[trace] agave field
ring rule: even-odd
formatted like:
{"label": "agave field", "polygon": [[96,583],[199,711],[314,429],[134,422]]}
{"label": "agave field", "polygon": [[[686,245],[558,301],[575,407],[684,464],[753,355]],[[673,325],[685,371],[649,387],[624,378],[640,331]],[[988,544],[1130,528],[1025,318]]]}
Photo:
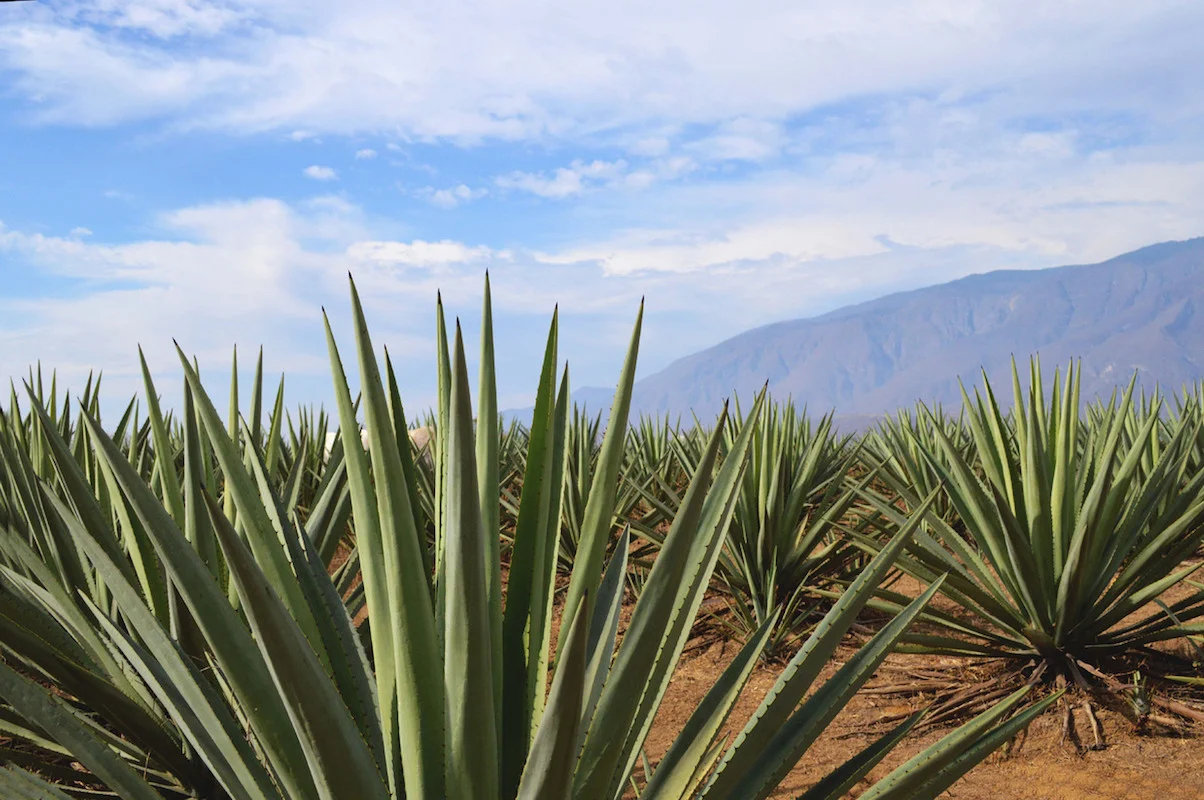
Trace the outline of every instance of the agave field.
{"label": "agave field", "polygon": [[[936,798],[1040,717],[1060,715],[1067,749],[1106,745],[1097,710],[1116,709],[1138,728],[1203,722],[1204,585],[1194,579],[1204,542],[1204,388],[1167,398],[1128,390],[1085,405],[1074,366],[1045,385],[1037,362],[1000,398],[985,378],[956,414],[922,405],[893,415],[863,436],[841,435],[832,421],[764,395],[733,402],[716,420],[628,419],[640,340],[640,310],[608,419],[573,406],[553,314],[529,426],[499,420],[488,282],[477,376],[470,382],[462,333],[437,310],[439,397],[436,409],[405,409],[390,356],[375,349],[353,284],[354,342],[327,337],[335,403],[329,411],[287,408],[282,383],[267,403],[261,361],[250,389],[221,400],[208,394],[195,361],[181,351],[182,404],[166,409],[144,363],[145,390],[118,419],[101,419],[99,378],[71,396],[36,375],[14,390],[0,419],[0,797],[244,800],[607,800],[915,798]],[[779,787],[856,696],[865,691],[911,695],[918,710],[884,725],[831,769],[786,796]],[[731,643],[733,652],[655,754],[646,746],[689,643],[710,637]],[[973,672],[883,686],[874,680],[888,657],[973,664]],[[767,669],[774,677],[747,715],[732,715]]]}

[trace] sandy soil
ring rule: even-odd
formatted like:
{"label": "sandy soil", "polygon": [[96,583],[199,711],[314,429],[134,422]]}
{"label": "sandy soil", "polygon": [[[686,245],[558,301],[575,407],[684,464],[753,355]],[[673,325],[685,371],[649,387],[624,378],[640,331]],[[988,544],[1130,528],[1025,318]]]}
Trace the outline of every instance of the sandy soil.
{"label": "sandy soil", "polygon": [[[1008,754],[996,753],[943,796],[965,800],[1122,800],[1199,800],[1204,797],[1204,740],[1189,725],[1177,732],[1156,725],[1149,735],[1136,735],[1129,720],[1113,709],[1099,710],[1107,741],[1107,748],[1078,755],[1073,745],[1061,743],[1062,715],[1053,711],[1036,720]],[[874,739],[874,732],[925,704],[923,695],[907,697],[874,695],[860,692],[792,772],[774,798],[793,798]],[[736,653],[737,645],[716,643],[683,658],[648,741],[648,754],[654,761],[661,756],[720,671]],[[732,716],[731,727],[738,731],[776,679],[780,666],[759,666]],[[871,783],[948,731],[939,729],[909,738],[870,775]],[[893,655],[866,688],[897,682],[895,670],[931,667],[932,657]],[[1085,715],[1080,711],[1075,718],[1085,740],[1090,740]],[[838,654],[840,661],[852,653],[851,647]],[[832,664],[823,675],[829,676],[839,664]]]}

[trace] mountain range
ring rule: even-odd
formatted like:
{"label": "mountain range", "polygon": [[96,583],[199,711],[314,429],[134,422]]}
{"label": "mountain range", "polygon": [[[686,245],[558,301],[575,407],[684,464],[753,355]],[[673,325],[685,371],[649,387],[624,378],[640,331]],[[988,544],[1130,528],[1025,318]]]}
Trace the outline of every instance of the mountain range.
{"label": "mountain range", "polygon": [[[1029,354],[1040,354],[1045,371],[1081,358],[1084,399],[1107,394],[1137,373],[1140,383],[1173,391],[1204,378],[1204,238],[1152,245],[1101,263],[1022,271],[995,271],[849,306],[815,317],[775,323],[749,330],[714,346],[682,358],[635,384],[632,413],[713,416],[733,393],[750,399],[767,381],[771,394],[817,411],[834,409],[846,428],[860,428],[882,414],[921,400],[960,406],[959,377],[969,386],[979,382],[982,369],[994,380],[1008,381],[1013,356],[1025,367]],[[595,409],[608,408],[612,391],[586,387],[574,393],[574,400]]]}

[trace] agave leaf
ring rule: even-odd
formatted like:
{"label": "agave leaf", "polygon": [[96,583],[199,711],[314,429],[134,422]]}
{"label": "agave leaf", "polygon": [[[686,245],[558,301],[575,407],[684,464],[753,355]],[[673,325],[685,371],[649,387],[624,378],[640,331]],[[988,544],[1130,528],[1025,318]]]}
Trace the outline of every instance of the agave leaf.
{"label": "agave leaf", "polygon": [[777,621],[777,614],[773,613],[743,647],[740,652],[724,671],[692,714],[657,767],[641,796],[645,800],[688,800],[700,767],[704,764],[718,734],[743,690],[767,643]]}
{"label": "agave leaf", "polygon": [[900,637],[940,588],[939,581],[931,586],[895,617],[839,669],[836,674],[810,696],[788,719],[785,725],[775,731],[764,749],[756,753],[748,769],[732,782],[731,788],[722,793],[713,785],[706,796],[717,798],[765,798],[790,770],[891,651]]}
{"label": "agave leaf", "polygon": [[159,619],[166,622],[169,618],[168,587],[163,580],[149,537],[123,496],[118,480],[111,466],[102,459],[101,470],[110,493],[114,509],[125,534],[124,543],[145,597]]}
{"label": "agave leaf", "polygon": [[[285,414],[284,407],[284,400],[285,380],[282,374],[277,388],[266,441],[264,458],[266,467],[269,474],[274,474],[278,465],[281,454],[282,437],[281,437]],[[304,461],[303,454],[297,453],[297,464],[298,472]]]}
{"label": "agave leaf", "polygon": [[0,639],[11,652],[20,654],[22,661],[40,673],[41,677],[71,695],[87,699],[88,705],[122,728],[130,742],[179,774],[193,776],[196,769],[180,754],[177,740],[164,725],[151,699],[140,685],[134,685],[120,669],[112,679],[93,665],[72,638],[46,611],[38,606],[38,599],[52,599],[37,586],[26,585],[31,597],[25,600],[12,590],[20,579],[11,575],[0,583]]}
{"label": "agave leaf", "polygon": [[909,800],[913,798],[934,798],[981,760],[1022,729],[1034,718],[1043,712],[1063,694],[1058,692],[1044,699],[1002,725],[996,726],[1030,691],[1030,687],[1024,687],[946,736],[899,767],[868,790],[863,796],[869,800]]}
{"label": "agave leaf", "polygon": [[221,419],[200,382],[200,378],[181,350],[177,348],[187,381],[191,388],[199,421],[203,424],[225,478],[225,489],[228,498],[232,498],[237,514],[238,523],[267,579],[310,641],[318,641],[317,624],[309,607],[305,602],[280,539],[253,479],[248,473],[238,446],[238,419],[231,420],[232,436],[224,429]]}
{"label": "agave leaf", "polygon": [[873,742],[827,775],[796,800],[839,800],[892,751],[926,714],[923,710],[911,715],[896,727]]}
{"label": "agave leaf", "polygon": [[833,655],[845,633],[868,602],[920,523],[936,496],[935,491],[911,517],[908,523],[870,563],[845,591],[825,616],[779,677],[758,710],[727,751],[707,789],[707,796],[717,798],[734,797],[733,790],[738,780],[752,769],[755,760],[764,752],[777,732],[783,728],[824,666]]}
{"label": "agave leaf", "polygon": [[959,757],[921,786],[915,794],[895,793],[889,800],[910,800],[910,798],[936,798],[988,756],[1021,731],[1034,719],[1047,711],[1050,706],[1062,695],[1058,693],[1039,702],[1014,717],[971,744]]}
{"label": "agave leaf", "polygon": [[[286,541],[293,562],[298,565],[298,575],[310,606],[326,613],[317,615],[326,650],[330,655],[334,679],[340,695],[348,707],[382,774],[386,771],[386,757],[379,715],[379,700],[372,668],[347,606],[331,581],[324,564],[309,541],[301,536],[292,536]],[[300,531],[299,522],[295,522],[291,530]]]}
{"label": "agave leaf", "polygon": [[517,800],[561,800],[570,797],[578,751],[577,744],[582,715],[582,704],[586,678],[587,638],[585,614],[586,608],[582,603],[568,630],[563,660],[558,664],[553,680],[547,707],[535,735],[517,792]]}
{"label": "agave leaf", "polygon": [[339,462],[328,469],[330,479],[325,484],[312,504],[309,515],[303,524],[307,537],[314,545],[318,560],[323,564],[330,564],[337,552],[339,544],[343,541],[352,512],[351,495],[348,484],[346,463],[340,458]]}
{"label": "agave leaf", "polygon": [[[326,643],[331,641],[332,632],[329,628],[329,619],[323,619],[323,609],[315,594],[306,592],[307,583],[302,574],[305,568],[303,560],[293,558],[294,554],[288,543],[296,541],[298,534],[293,528],[280,499],[271,485],[262,457],[253,439],[248,439],[243,462],[251,470],[260,494],[260,505],[265,512],[278,539],[284,546],[285,554],[289,559],[299,593],[309,612],[308,617],[313,620],[318,638],[309,640],[315,654],[325,669],[329,672],[331,665]],[[249,436],[250,432],[244,424],[244,432]]]}
{"label": "agave leaf", "polygon": [[[136,688],[125,680],[119,664],[67,589],[56,578],[28,544],[16,537],[0,537],[0,550],[29,573],[30,578],[20,575],[12,568],[0,568],[0,583],[9,589],[7,582],[24,587],[26,595],[37,595],[36,603],[57,625],[40,624],[40,636],[61,649],[74,653],[78,662],[111,676],[114,684],[130,697],[136,694]],[[53,634],[58,625],[70,633],[70,637],[58,638]],[[14,621],[18,615],[11,610],[4,614]]]}
{"label": "agave leaf", "polygon": [[120,757],[97,739],[81,719],[63,702],[36,684],[20,675],[5,663],[0,662],[0,696],[22,716],[45,730],[78,760],[107,785],[129,800],[162,800],[161,796]]}
{"label": "agave leaf", "polygon": [[[231,441],[237,441],[239,427],[239,397],[237,344],[235,344],[232,351],[231,380],[228,416],[227,421],[229,437]],[[233,496],[227,484],[224,493],[224,515],[233,523],[237,524],[237,512]],[[232,583],[227,588],[232,601],[238,601],[235,589]]]}
{"label": "agave leaf", "polygon": [[[16,512],[11,515],[15,527],[20,535],[34,544],[61,577],[63,584],[73,586],[91,586],[90,576],[85,574],[78,554],[70,540],[64,537],[61,527],[47,520],[36,488],[37,477],[32,464],[23,422],[13,425],[0,424],[0,455],[7,466],[12,487],[11,501]],[[80,487],[73,472],[64,471],[63,479],[69,491],[92,496],[85,480]],[[62,460],[72,460],[70,454],[58,453],[55,442],[61,443],[61,437],[47,433],[50,455],[58,463]],[[38,402],[32,415],[40,411],[41,425],[45,431],[53,431],[55,425]],[[108,523],[90,516],[89,521],[100,529]],[[14,416],[19,416],[14,388],[11,406]],[[114,537],[110,537],[113,549],[119,551],[120,547]],[[83,513],[87,513],[93,509],[86,506]],[[27,392],[33,391],[27,386]]]}
{"label": "agave leaf", "polygon": [[575,616],[577,606],[587,596],[595,598],[612,525],[618,478],[622,464],[638,355],[644,308],[642,300],[630,343],[613,400],[609,419],[599,455],[581,529],[581,536],[563,612],[567,619]]}
{"label": "agave leaf", "polygon": [[586,694],[582,712],[582,725],[579,730],[579,736],[583,739],[591,723],[608,676],[614,652],[624,592],[630,544],[630,525],[625,525],[599,587],[599,597],[592,615],[587,646],[588,662],[586,670]]}
{"label": "agave leaf", "polygon": [[11,763],[0,768],[0,794],[12,800],[71,800],[68,796],[41,778]]}
{"label": "agave leaf", "polygon": [[84,414],[83,419],[99,457],[111,470],[155,547],[163,564],[205,637],[239,705],[247,710],[248,720],[290,798],[316,798],[315,791],[305,758],[282,701],[249,632],[245,629],[206,567],[175,525],[174,521],[94,419]]}
{"label": "agave leaf", "polygon": [[457,323],[454,348],[447,455],[447,502],[444,579],[446,584],[444,672],[448,728],[447,772],[449,797],[464,800],[497,797],[499,789],[497,728],[494,708],[492,616],[489,594],[486,535],[482,528],[468,376],[461,329]]}
{"label": "agave leaf", "polygon": [[486,546],[485,562],[488,570],[486,578],[493,660],[492,669],[496,720],[495,729],[500,737],[502,729],[503,650],[502,639],[502,589],[500,547],[500,496],[499,433],[490,277],[486,271],[484,290],[481,337],[481,358],[478,381],[478,421],[476,431],[476,456],[480,511]]}
{"label": "agave leaf", "polygon": [[[375,496],[381,535],[383,568],[389,602],[387,613],[376,618],[374,625],[391,624],[393,642],[403,770],[406,795],[416,797],[444,797],[445,763],[445,709],[441,659],[422,551],[425,546],[416,530],[381,377],[359,298],[352,282],[351,292],[361,383],[375,487],[365,487],[367,497]],[[359,446],[344,436],[345,448],[352,450]],[[377,551],[364,552],[363,559],[377,558]]]}
{"label": "agave leaf", "polygon": [[[74,512],[72,516],[80,522],[90,534],[121,567],[123,574],[130,580],[135,580],[133,570],[126,560],[108,520],[108,516],[100,507],[84,474],[63,440],[53,428],[48,416],[40,404],[33,402],[33,413],[38,415],[45,431],[51,457]],[[106,669],[108,674],[116,674],[115,664],[83,618],[65,586],[74,586],[81,589],[88,584],[60,582],[50,577],[47,567],[35,557],[31,548],[23,541],[15,537],[7,537],[2,540],[4,549],[21,553],[17,557],[37,577],[40,584],[57,597],[65,615],[71,615],[71,620],[64,620],[76,634],[78,639],[89,647],[89,651]]]}
{"label": "agave leaf", "polygon": [[[552,594],[552,577],[546,554],[552,552],[558,533],[556,524],[548,517],[549,493],[559,485],[560,476],[553,473],[554,409],[556,405],[557,317],[554,313],[548,336],[529,436],[526,469],[513,545],[502,630],[503,663],[502,793],[504,797],[514,797],[531,738],[538,723],[536,713],[546,681],[546,656],[539,651],[547,621],[545,612]],[[538,682],[541,671],[545,676],[544,683]]]}
{"label": "agave leaf", "polygon": [[[385,572],[386,567],[379,515],[367,458],[357,435],[341,435],[349,493],[353,509],[356,538],[356,552],[362,568],[362,590],[370,619],[379,621],[368,626],[376,674],[382,732],[386,758],[387,776],[391,790],[397,796],[402,783],[400,728],[394,627],[391,617],[393,613]],[[355,431],[358,426],[347,380],[328,319],[324,317],[326,336],[331,361],[340,432]]]}
{"label": "agave leaf", "polygon": [[224,585],[225,578],[216,537],[210,525],[202,497],[206,481],[207,470],[205,465],[199,427],[190,385],[184,383],[183,422],[185,467],[184,486],[185,518],[183,524],[183,531],[209,572]]}
{"label": "agave leaf", "polygon": [[367,800],[388,800],[389,794],[361,733],[306,636],[257,566],[250,551],[211,499],[206,495],[211,519],[259,649],[269,667],[276,689],[283,699],[294,729],[305,751],[319,797],[329,800],[352,797]]}
{"label": "agave leaf", "polygon": [[185,522],[185,500],[174,463],[174,448],[159,405],[159,401],[144,354],[139,346],[139,356],[147,401],[148,416],[151,426],[156,453],[161,467],[159,471],[165,504],[178,525],[183,527]]}
{"label": "agave leaf", "polygon": [[264,464],[255,445],[247,446],[246,459],[254,474],[273,525],[287,548],[303,597],[311,609],[319,631],[320,640],[309,642],[324,671],[332,673],[340,694],[355,720],[364,739],[369,745],[378,764],[384,764],[383,741],[376,718],[376,698],[369,671],[366,676],[364,661],[358,647],[359,642],[341,599],[334,590],[324,565],[316,560],[311,544],[303,544],[297,527],[285,516],[279,499],[270,485]]}
{"label": "agave leaf", "polygon": [[[436,590],[441,593],[442,577],[443,533],[445,529],[444,518],[446,511],[446,457],[450,404],[451,370],[447,330],[441,292],[437,292],[436,304],[437,362],[437,389],[436,430],[431,442],[435,465],[435,574]],[[437,606],[442,608],[442,600],[438,599]]]}
{"label": "agave leaf", "polygon": [[[582,766],[575,785],[576,794],[587,796],[613,796],[631,770],[676,663],[712,569],[730,517],[733,499],[744,465],[744,456],[754,426],[749,426],[741,436],[740,446],[725,462],[709,494],[707,490],[718,455],[723,426],[715,430],[637,604],[591,724],[582,756]],[[639,698],[631,697],[631,686],[643,687]],[[752,413],[759,413],[763,393]]]}
{"label": "agave leaf", "polygon": [[94,605],[90,605],[93,614],[108,636],[155,694],[202,759],[233,798],[279,797],[267,773],[260,765],[240,728],[211,688],[176,647],[124,577],[100,547],[86,537],[81,540],[96,569],[110,581],[116,604],[146,645],[146,651],[140,648]]}
{"label": "agave leaf", "polygon": [[[740,483],[745,471],[758,420],[765,404],[766,393],[764,389],[759,394],[740,434],[728,446],[728,452],[703,503],[702,513],[688,553],[684,553],[688,570],[675,578],[676,570],[668,567],[675,559],[665,557],[667,552],[685,544],[671,546],[667,537],[656,563],[664,561],[667,567],[657,576],[655,566],[645,585],[632,617],[632,628],[640,628],[635,623],[644,599],[653,604],[657,596],[673,595],[671,621],[659,630],[654,621],[644,630],[654,643],[660,631],[656,660],[625,745],[625,765],[620,771],[628,774],[635,766],[635,753],[641,750],[690,634],[691,629],[718,561],[737,501]],[[623,641],[633,638],[630,628]],[[718,425],[716,434],[723,432],[723,425]]]}
{"label": "agave leaf", "polygon": [[250,429],[250,439],[246,442],[253,446],[261,446],[262,442],[263,378],[263,347],[259,346],[252,386],[251,406],[249,411]]}
{"label": "agave leaf", "polygon": [[[421,505],[419,493],[419,479],[413,456],[413,449],[409,435],[409,426],[407,422],[394,369],[386,347],[385,354],[386,378],[389,395],[389,405],[403,474],[410,497],[410,505],[414,518],[415,529],[425,534],[427,522]],[[433,553],[424,545],[423,550],[425,572],[432,576],[434,572]]]}

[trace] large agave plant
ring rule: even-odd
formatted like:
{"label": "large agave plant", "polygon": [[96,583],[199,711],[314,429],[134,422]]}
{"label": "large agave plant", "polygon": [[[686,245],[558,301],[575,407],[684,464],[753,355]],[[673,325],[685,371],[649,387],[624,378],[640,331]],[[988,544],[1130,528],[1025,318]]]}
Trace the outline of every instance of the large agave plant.
{"label": "large agave plant", "polygon": [[[720,734],[774,626],[768,619],[723,672],[655,768],[637,769],[640,754],[721,550],[761,409],[759,400],[717,469],[723,430],[712,436],[620,642],[617,636],[627,541],[605,562],[640,333],[637,326],[598,459],[555,650],[553,584],[569,395],[567,379],[558,385],[555,318],[541,373],[504,604],[498,548],[498,426],[473,426],[465,353],[458,327],[446,361],[433,547],[420,529],[405,418],[387,357],[383,378],[352,286],[362,410],[371,445],[366,453],[339,351],[327,327],[339,421],[344,451],[308,518],[269,478],[263,450],[247,425],[221,418],[186,357],[180,465],[148,377],[146,436],[136,424],[105,431],[90,400],[75,419],[49,411],[33,391],[27,416],[15,402],[0,420],[0,699],[1,794],[6,797],[116,796],[138,800],[189,797],[219,800],[618,799],[639,772],[643,798],[765,798],[886,656],[940,586],[939,578],[820,686],[813,685],[843,636],[915,529],[910,522],[857,577],[791,661],[753,718],[733,741]],[[1027,723],[1044,703],[1007,718],[1024,697],[1020,692],[892,772],[862,797],[932,798]],[[858,754],[803,796],[809,800],[840,797],[871,770],[915,724],[918,714]],[[314,547],[341,497],[351,505],[356,550],[333,575]],[[483,420],[497,418],[487,289],[479,404]]]}
{"label": "large agave plant", "polygon": [[[935,442],[911,441],[946,486],[949,500],[965,527],[964,534],[935,513],[928,516],[934,536],[920,532],[898,565],[922,581],[948,573],[940,592],[962,609],[962,614],[927,612],[940,633],[911,637],[916,649],[1033,663],[1038,671],[1082,684],[1108,659],[1199,628],[1204,612],[1204,591],[1193,589],[1170,605],[1157,606],[1163,593],[1184,583],[1200,565],[1183,563],[1204,541],[1204,471],[1190,460],[1200,421],[1190,414],[1166,437],[1158,435],[1163,419],[1156,401],[1134,410],[1134,386],[1091,412],[1086,423],[1080,415],[1080,372],[1070,368],[1048,396],[1043,389],[1039,362],[1033,359],[1027,396],[1013,367],[1014,406],[1010,424],[984,375],[983,392],[965,400],[974,447],[969,454],[937,424],[928,426]],[[895,489],[910,506],[921,501],[914,487],[886,468]],[[878,512],[898,526],[908,522],[889,499],[873,498]],[[889,608],[897,608],[904,598],[886,593]]]}

